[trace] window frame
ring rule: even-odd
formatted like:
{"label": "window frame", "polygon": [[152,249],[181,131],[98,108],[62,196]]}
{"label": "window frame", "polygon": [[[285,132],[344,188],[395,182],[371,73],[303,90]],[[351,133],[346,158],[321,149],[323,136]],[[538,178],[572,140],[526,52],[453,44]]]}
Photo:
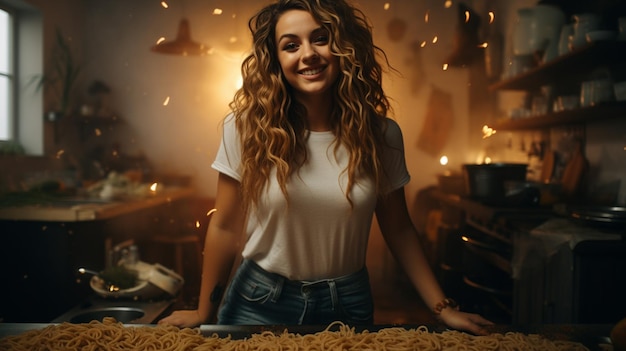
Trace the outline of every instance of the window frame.
{"label": "window frame", "polygon": [[8,42],[9,54],[8,71],[4,72],[0,71],[0,75],[7,78],[9,83],[8,85],[7,98],[8,105],[7,108],[7,121],[2,121],[7,123],[8,134],[6,139],[0,138],[0,142],[10,142],[15,141],[15,137],[17,134],[17,118],[18,114],[17,109],[17,96],[16,92],[18,87],[16,81],[16,64],[17,60],[16,33],[17,30],[16,25],[16,16],[17,10],[0,2],[0,10],[7,13],[9,18],[8,25]]}
{"label": "window frame", "polygon": [[44,90],[37,86],[37,77],[43,76],[44,48],[44,19],[42,11],[38,8],[22,0],[0,0],[0,7],[10,10],[13,15],[13,24],[12,45],[14,49],[12,66],[13,70],[13,93],[12,100],[13,104],[11,121],[13,136],[10,141],[0,142],[0,146],[7,144],[10,149],[18,148],[20,152],[28,156],[44,156],[46,143],[45,136],[44,109]]}

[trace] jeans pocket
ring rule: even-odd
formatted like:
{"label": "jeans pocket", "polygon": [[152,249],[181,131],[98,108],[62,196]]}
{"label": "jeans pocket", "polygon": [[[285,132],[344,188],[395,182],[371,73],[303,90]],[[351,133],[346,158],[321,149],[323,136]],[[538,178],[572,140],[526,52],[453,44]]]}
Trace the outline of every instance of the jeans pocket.
{"label": "jeans pocket", "polygon": [[374,312],[373,299],[369,289],[358,291],[348,294],[339,295],[340,310],[342,315],[342,319],[349,324],[356,325],[372,324],[373,322]]}
{"label": "jeans pocket", "polygon": [[243,281],[236,282],[234,286],[232,287],[237,294],[242,298],[248,302],[263,303],[270,299],[273,290],[271,286],[256,282],[252,281],[247,281],[243,280]]}

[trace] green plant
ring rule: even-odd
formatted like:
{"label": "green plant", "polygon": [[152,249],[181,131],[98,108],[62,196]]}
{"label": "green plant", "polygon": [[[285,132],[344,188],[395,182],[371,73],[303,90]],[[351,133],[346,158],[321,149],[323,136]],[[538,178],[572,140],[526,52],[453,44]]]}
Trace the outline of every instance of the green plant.
{"label": "green plant", "polygon": [[81,71],[81,66],[76,63],[69,45],[66,41],[64,36],[58,27],[56,30],[56,42],[50,56],[50,61],[42,75],[35,78],[37,85],[37,89],[39,90],[46,86],[50,89],[58,101],[58,105],[54,112],[58,112],[62,116],[66,115],[69,111],[73,90]]}

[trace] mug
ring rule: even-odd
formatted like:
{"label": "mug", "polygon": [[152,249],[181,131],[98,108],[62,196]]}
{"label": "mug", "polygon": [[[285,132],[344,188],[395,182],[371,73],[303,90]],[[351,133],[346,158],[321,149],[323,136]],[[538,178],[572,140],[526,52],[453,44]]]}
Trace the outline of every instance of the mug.
{"label": "mug", "polygon": [[576,14],[572,16],[574,21],[573,28],[573,32],[570,43],[570,49],[578,48],[586,45],[587,41],[586,34],[589,32],[599,30],[601,26],[601,16],[597,14],[593,13],[584,13],[580,14]]}
{"label": "mug", "polygon": [[615,99],[614,92],[614,88],[613,83],[611,79],[598,79],[596,80],[586,81],[581,84],[581,88],[580,105],[583,107],[593,106],[603,102],[613,101]]}
{"label": "mug", "polygon": [[560,35],[559,39],[558,50],[558,55],[562,55],[566,54],[570,52],[569,43],[569,39],[571,35],[572,37],[574,32],[573,25],[571,24],[567,24],[563,26],[562,26]]}
{"label": "mug", "polygon": [[621,40],[626,40],[626,17],[619,17],[618,20],[618,39]]}

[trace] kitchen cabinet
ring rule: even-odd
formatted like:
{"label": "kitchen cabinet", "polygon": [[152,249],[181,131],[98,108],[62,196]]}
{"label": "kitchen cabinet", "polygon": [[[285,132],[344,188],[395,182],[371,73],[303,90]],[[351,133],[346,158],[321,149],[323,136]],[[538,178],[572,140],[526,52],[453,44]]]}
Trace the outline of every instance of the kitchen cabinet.
{"label": "kitchen cabinet", "polygon": [[[523,90],[531,93],[539,91],[543,86],[551,86],[556,91],[566,91],[571,94],[580,92],[580,83],[588,79],[595,69],[606,67],[619,74],[623,74],[626,64],[626,41],[599,41],[590,43],[569,53],[556,58],[508,79],[497,82],[489,87],[491,91],[504,90]],[[495,122],[494,126],[495,130],[513,130],[538,129],[577,124],[584,124],[607,119],[622,117],[626,114],[626,102],[617,101],[592,106],[557,112],[548,112],[548,114],[516,119],[503,118]]]}
{"label": "kitchen cabinet", "polygon": [[[104,269],[107,249],[125,240],[144,241],[156,233],[160,233],[176,222],[177,216],[195,192],[192,188],[169,189],[150,197],[105,203],[75,204],[52,203],[47,205],[6,207],[0,209],[0,276],[4,289],[0,305],[0,322],[49,322],[92,294],[87,278],[78,280],[77,268],[83,267],[97,271]],[[155,261],[146,258],[147,263]]]}
{"label": "kitchen cabinet", "polygon": [[[559,214],[551,207],[530,206],[522,207],[492,207],[466,197],[435,191],[432,196],[440,202],[443,211],[459,210],[463,215],[454,221],[443,220],[438,230],[437,246],[438,254],[434,267],[445,294],[459,300],[465,311],[478,313],[497,323],[524,325],[552,323],[615,323],[623,317],[626,310],[626,302],[622,297],[626,282],[623,278],[626,273],[626,243],[623,233],[594,228],[569,219]],[[443,213],[442,218],[453,218]]]}

